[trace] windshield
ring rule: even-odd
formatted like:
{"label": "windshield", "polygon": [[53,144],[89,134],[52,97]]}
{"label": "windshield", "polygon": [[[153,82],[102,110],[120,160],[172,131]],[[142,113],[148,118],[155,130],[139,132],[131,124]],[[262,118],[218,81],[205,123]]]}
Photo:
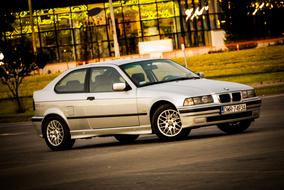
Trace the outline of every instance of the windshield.
{"label": "windshield", "polygon": [[150,60],[132,63],[121,65],[120,67],[131,79],[138,87],[160,83],[168,82],[172,81],[192,79],[197,79],[200,77],[194,73],[193,72],[170,60],[164,59],[153,59],[155,60]]}

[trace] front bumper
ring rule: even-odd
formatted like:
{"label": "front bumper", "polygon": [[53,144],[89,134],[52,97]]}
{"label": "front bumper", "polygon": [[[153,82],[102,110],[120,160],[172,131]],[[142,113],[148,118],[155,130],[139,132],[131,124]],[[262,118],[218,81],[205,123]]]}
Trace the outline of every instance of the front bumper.
{"label": "front bumper", "polygon": [[[240,102],[235,102],[224,104],[215,104],[208,106],[191,106],[190,108],[186,107],[177,108],[180,114],[182,123],[184,128],[194,128],[218,124],[223,123],[235,122],[243,120],[253,120],[259,117],[260,116],[261,100],[260,98],[253,98],[255,99],[248,100],[244,100]],[[243,104],[245,103],[246,105],[246,111],[227,114],[222,114],[221,111],[221,107],[226,105],[232,105]]]}

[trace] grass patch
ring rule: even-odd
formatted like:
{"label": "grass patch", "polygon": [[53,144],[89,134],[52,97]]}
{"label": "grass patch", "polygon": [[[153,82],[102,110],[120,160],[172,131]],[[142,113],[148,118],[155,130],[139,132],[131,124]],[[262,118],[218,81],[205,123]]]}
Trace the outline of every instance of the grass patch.
{"label": "grass patch", "polygon": [[[188,66],[192,71],[197,72],[202,72],[208,77],[219,77],[241,75],[247,74],[268,73],[275,72],[284,71],[284,45],[280,46],[271,46],[266,48],[252,49],[245,50],[232,52],[227,52],[212,54],[201,55],[189,57],[187,59]],[[178,62],[184,66],[183,58],[172,59]]]}
{"label": "grass patch", "polygon": [[21,99],[26,111],[25,113],[16,113],[17,107],[17,103],[14,101],[10,99],[0,99],[0,108],[1,106],[0,113],[0,123],[9,122],[13,122],[26,121],[30,120],[34,113],[33,108],[33,106],[32,97],[26,97]]}
{"label": "grass patch", "polygon": [[[32,102],[32,97],[25,97],[24,100],[25,107],[27,111],[24,113],[20,113],[22,114],[15,113],[16,109],[16,102],[12,101],[8,99],[0,100],[0,107],[3,108],[0,112],[0,123],[19,122],[26,121],[30,121],[32,116],[34,115],[33,107]],[[263,87],[256,87],[256,92],[258,96],[270,95],[275,94],[284,94],[284,84],[280,84],[280,85],[267,86]]]}
{"label": "grass patch", "polygon": [[[25,78],[24,79],[20,87],[20,96],[23,97],[32,96],[33,92],[36,90],[42,89],[43,88],[53,79],[60,74],[57,73],[55,74],[50,74],[38,75],[28,76]],[[11,96],[11,95],[8,88],[2,84],[1,83],[0,90],[0,99],[10,98]]]}
{"label": "grass patch", "polygon": [[[265,48],[252,49],[237,51],[193,56],[187,58],[188,65],[191,70],[195,72],[203,72],[207,78],[219,79],[224,80],[245,83],[245,84],[266,83],[267,81],[271,82],[284,81],[284,45],[280,45],[278,46],[272,46]],[[33,91],[41,89],[49,83],[53,79],[60,74],[58,73],[54,74],[50,74],[30,76],[26,77],[20,87],[20,96],[24,97],[27,96],[32,96]],[[1,84],[0,89],[0,99],[6,98],[10,97],[8,88]],[[173,60],[184,66],[183,58],[177,58]]]}
{"label": "grass patch", "polygon": [[263,73],[249,74],[245,74],[233,76],[228,76],[212,77],[208,77],[208,78],[227,81],[233,82],[237,82],[250,85],[255,87],[263,85],[272,85],[276,83],[283,83],[284,81],[284,70],[283,72],[279,72]]}
{"label": "grass patch", "polygon": [[284,84],[280,84],[282,85],[268,86],[257,88],[256,87],[256,92],[258,96],[268,95],[279,94],[284,94]]}
{"label": "grass patch", "polygon": [[[277,94],[284,93],[284,45],[280,45],[278,46],[271,46],[266,48],[250,49],[244,50],[201,55],[193,56],[187,58],[188,65],[191,70],[195,72],[203,72],[207,78],[242,83],[250,85],[255,87],[259,96],[273,94]],[[7,87],[1,84],[0,87],[0,122],[6,122],[25,121],[30,119],[33,114],[32,105],[32,99],[31,97],[34,91],[41,89],[59,74],[51,74],[30,76],[25,78],[20,88],[20,94],[23,98],[24,105],[27,111],[22,114],[16,114],[16,103],[8,99],[10,96]],[[183,58],[177,58],[173,60],[184,66]]]}

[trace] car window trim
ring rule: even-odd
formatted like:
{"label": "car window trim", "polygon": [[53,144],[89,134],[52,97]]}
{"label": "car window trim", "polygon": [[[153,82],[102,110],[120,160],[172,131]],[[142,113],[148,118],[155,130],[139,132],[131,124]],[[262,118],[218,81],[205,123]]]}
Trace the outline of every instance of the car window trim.
{"label": "car window trim", "polygon": [[[126,91],[132,90],[132,88],[128,83],[124,76],[122,75],[121,74],[118,70],[118,69],[112,66],[96,66],[88,68],[88,77],[86,83],[87,81],[87,93],[111,93],[120,92],[118,91],[113,91],[97,92],[92,92],[90,91],[90,87],[91,83],[90,85],[91,79],[92,69],[103,68],[101,69],[107,68],[111,68],[115,70],[116,70],[117,73],[122,77],[126,84],[126,88],[125,92]],[[123,71],[124,74],[124,71],[119,67],[119,69]]]}
{"label": "car window trim", "polygon": [[[54,92],[57,94],[74,94],[81,93],[85,93],[87,92],[86,83],[88,72],[88,68],[84,68],[80,69],[76,69],[71,71],[61,78],[54,86]],[[69,75],[75,72],[77,72],[81,70],[86,70],[86,72],[84,82],[84,90],[80,91],[72,91],[64,92],[60,92],[56,90],[56,86]]]}
{"label": "car window trim", "polygon": [[[157,58],[159,59],[156,59],[146,60],[128,63],[121,65],[119,67],[126,75],[137,88],[141,88],[142,87],[154,85],[163,83],[172,82],[174,81],[161,81],[149,83],[140,85],[136,85],[136,84],[129,75],[123,68],[125,66],[131,64],[136,64],[143,63],[149,61],[155,62],[162,61],[168,61],[173,62],[177,64],[178,64],[179,67],[187,70],[193,74],[200,79],[200,78],[196,73],[185,67],[181,65],[180,65],[174,61],[173,61],[169,59]],[[151,74],[154,76],[150,76],[156,78],[155,74],[152,72]],[[147,75],[146,71],[142,65],[141,66],[142,68]],[[195,78],[195,76],[192,77]],[[148,75],[147,76],[148,78]]]}
{"label": "car window trim", "polygon": [[[119,66],[120,70],[125,74],[134,85],[138,88],[142,87],[143,86],[136,85],[136,84],[130,76],[123,68],[125,66],[131,64],[135,64],[140,63],[145,61],[136,61],[138,62],[133,62],[124,64]],[[143,67],[141,66],[144,72],[145,72]]]}

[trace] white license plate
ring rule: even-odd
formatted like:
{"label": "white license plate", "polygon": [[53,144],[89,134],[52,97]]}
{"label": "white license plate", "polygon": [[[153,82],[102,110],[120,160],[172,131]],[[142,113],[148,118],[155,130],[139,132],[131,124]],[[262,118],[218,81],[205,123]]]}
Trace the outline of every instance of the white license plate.
{"label": "white license plate", "polygon": [[241,112],[246,111],[246,104],[237,104],[239,105],[234,105],[222,106],[221,109],[221,113],[224,114],[230,113]]}

